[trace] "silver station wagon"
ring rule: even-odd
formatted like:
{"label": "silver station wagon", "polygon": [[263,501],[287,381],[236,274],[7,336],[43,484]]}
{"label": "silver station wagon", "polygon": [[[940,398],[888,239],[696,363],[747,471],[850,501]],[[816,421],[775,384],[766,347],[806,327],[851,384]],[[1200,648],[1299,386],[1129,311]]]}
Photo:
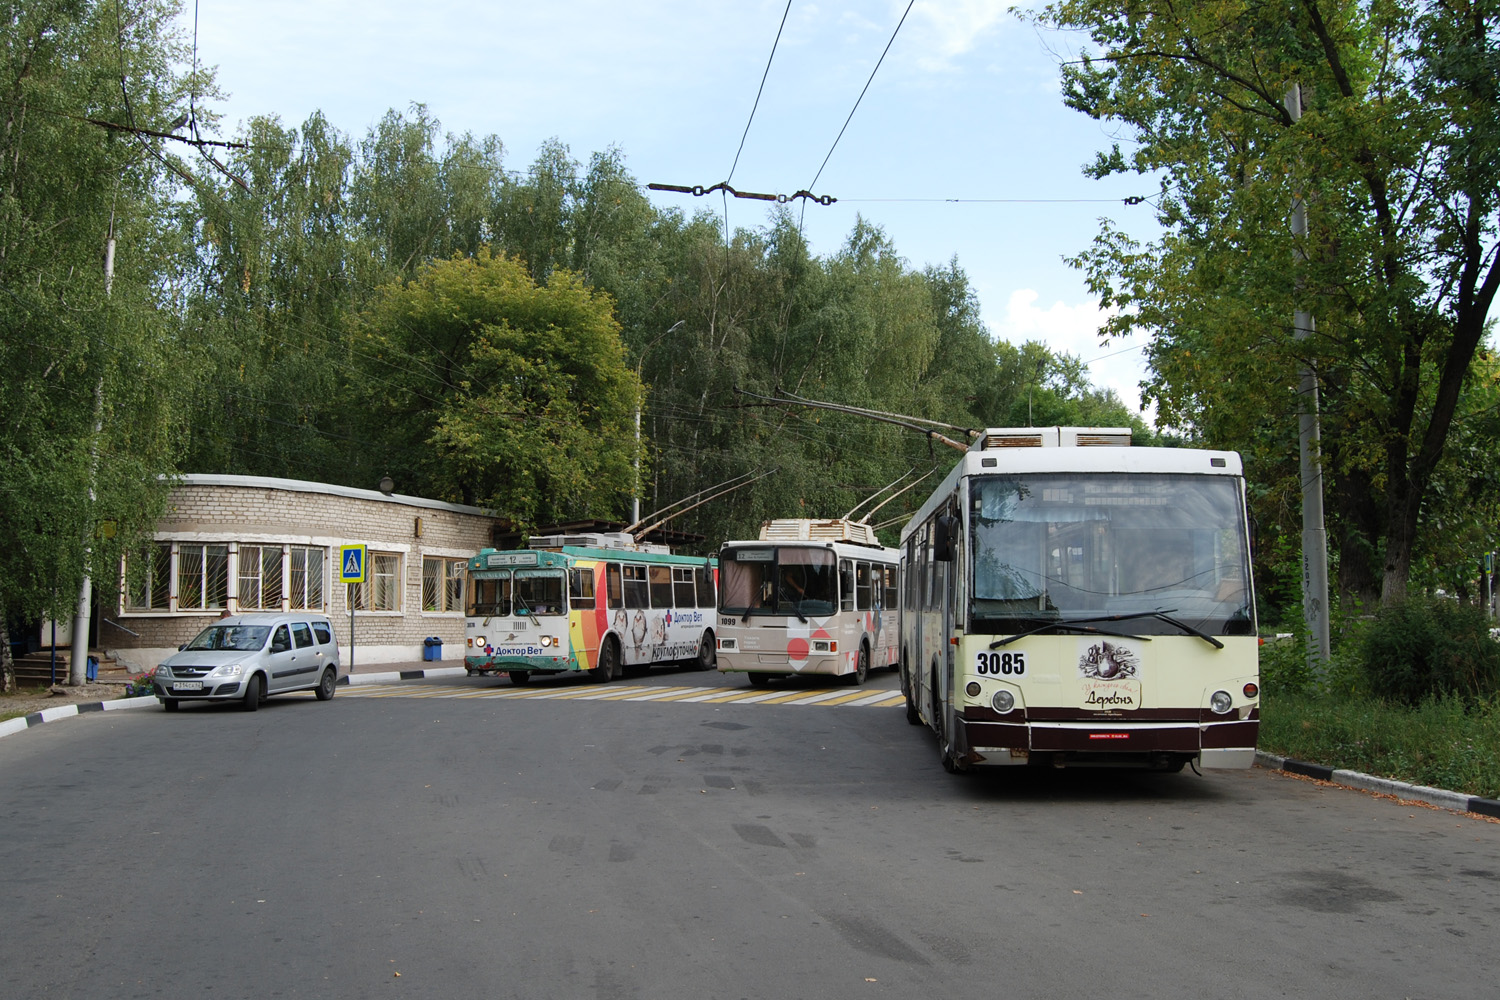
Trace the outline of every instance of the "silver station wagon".
{"label": "silver station wagon", "polygon": [[154,692],[167,711],[175,711],[183,701],[239,701],[245,711],[255,711],[267,696],[312,689],[320,701],[330,700],[335,693],[340,662],[338,648],[331,621],[324,614],[294,613],[253,613],[222,618],[206,628],[157,667],[152,678]]}

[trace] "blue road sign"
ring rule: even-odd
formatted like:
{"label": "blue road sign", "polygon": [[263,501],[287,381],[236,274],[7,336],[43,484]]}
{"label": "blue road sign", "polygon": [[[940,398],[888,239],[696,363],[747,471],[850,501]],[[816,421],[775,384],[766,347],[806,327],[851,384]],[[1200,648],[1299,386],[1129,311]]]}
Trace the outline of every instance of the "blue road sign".
{"label": "blue road sign", "polygon": [[341,570],[340,583],[365,583],[367,563],[367,551],[366,546],[360,545],[341,546],[340,553]]}

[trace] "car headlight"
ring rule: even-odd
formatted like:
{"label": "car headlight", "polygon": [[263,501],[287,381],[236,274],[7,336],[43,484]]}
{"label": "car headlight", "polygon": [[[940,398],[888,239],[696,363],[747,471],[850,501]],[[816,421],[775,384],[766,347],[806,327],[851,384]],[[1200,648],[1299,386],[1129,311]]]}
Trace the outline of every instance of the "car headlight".
{"label": "car headlight", "polygon": [[242,666],[238,664],[224,665],[216,668],[208,675],[211,677],[222,678],[239,677],[242,671]]}
{"label": "car headlight", "polygon": [[1210,707],[1213,712],[1222,715],[1227,713],[1231,710],[1233,703],[1233,699],[1229,693],[1221,690],[1214,693],[1210,699]]}
{"label": "car headlight", "polygon": [[164,664],[161,664],[148,674],[147,679],[148,681],[154,678],[170,678],[172,674],[171,668]]}

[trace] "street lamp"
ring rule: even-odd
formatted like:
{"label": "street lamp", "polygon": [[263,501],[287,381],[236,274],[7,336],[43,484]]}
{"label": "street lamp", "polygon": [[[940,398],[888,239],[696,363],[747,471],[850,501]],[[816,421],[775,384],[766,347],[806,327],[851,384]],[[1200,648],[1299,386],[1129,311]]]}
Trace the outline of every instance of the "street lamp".
{"label": "street lamp", "polygon": [[381,493],[386,496],[391,496],[394,488],[394,480],[387,474],[382,476],[378,484],[378,488]]}

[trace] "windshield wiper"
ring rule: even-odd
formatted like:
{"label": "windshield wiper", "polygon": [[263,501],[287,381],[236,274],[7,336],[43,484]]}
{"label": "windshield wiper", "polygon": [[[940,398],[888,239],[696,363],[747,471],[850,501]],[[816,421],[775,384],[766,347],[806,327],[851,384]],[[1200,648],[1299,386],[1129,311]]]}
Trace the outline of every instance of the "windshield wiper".
{"label": "windshield wiper", "polygon": [[800,606],[800,602],[792,604],[792,612],[803,624],[807,624],[809,620],[802,612]]}
{"label": "windshield wiper", "polygon": [[528,617],[533,625],[540,626],[539,620],[535,614],[521,596],[517,593],[515,599],[516,604]]}
{"label": "windshield wiper", "polygon": [[1091,627],[1084,623],[1113,622],[1153,617],[1206,641],[1219,649],[1224,648],[1223,642],[1170,615],[1178,609],[1154,610],[1123,614],[1094,616],[1080,619],[1062,620],[1047,623],[991,643],[990,648],[994,649],[1022,638],[1056,628],[1085,633],[1096,633],[1151,641],[1149,637]]}

